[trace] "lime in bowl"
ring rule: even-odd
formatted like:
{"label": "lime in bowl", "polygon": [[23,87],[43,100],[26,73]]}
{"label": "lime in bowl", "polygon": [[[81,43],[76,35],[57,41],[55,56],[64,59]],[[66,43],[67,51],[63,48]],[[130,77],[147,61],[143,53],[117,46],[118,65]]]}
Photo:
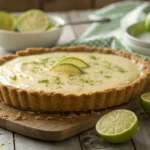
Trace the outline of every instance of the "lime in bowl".
{"label": "lime in bowl", "polygon": [[[61,26],[65,24],[65,22],[61,17],[50,15],[45,15],[45,13],[39,10],[30,10],[18,16],[14,16],[6,12],[0,12],[0,48],[1,48],[8,51],[14,51],[24,49],[31,47],[49,47],[55,45],[58,40],[61,34],[63,29]],[[4,22],[4,17],[6,22]]]}
{"label": "lime in bowl", "polygon": [[150,33],[146,27],[145,24],[144,20],[143,22],[139,22],[130,26],[126,29],[124,39],[126,44],[135,52],[146,55],[150,56]]}

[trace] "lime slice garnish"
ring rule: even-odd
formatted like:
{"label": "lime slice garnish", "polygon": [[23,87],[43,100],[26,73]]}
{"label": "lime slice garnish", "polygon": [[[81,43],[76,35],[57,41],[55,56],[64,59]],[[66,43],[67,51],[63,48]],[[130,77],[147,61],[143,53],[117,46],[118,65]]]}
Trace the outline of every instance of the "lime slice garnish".
{"label": "lime slice garnish", "polygon": [[123,143],[127,141],[132,138],[132,137],[135,133],[137,131],[138,125],[138,120],[134,112],[128,110],[122,109],[118,110],[115,110],[105,115],[97,122],[96,126],[96,130],[99,135],[103,138],[109,142],[114,143]]}
{"label": "lime slice garnish", "polygon": [[74,57],[68,57],[66,58],[65,58],[59,61],[58,64],[65,63],[70,63],[75,65],[81,68],[85,68],[90,66],[84,61],[78,58]]}
{"label": "lime slice garnish", "polygon": [[7,30],[13,30],[15,25],[15,20],[16,20],[14,16],[9,13],[1,11],[0,12],[0,29]]}
{"label": "lime slice garnish", "polygon": [[150,13],[148,13],[148,14],[145,21],[145,26],[148,31],[150,31]]}
{"label": "lime slice garnish", "polygon": [[29,10],[18,17],[16,25],[16,29],[21,32],[36,32],[45,31],[49,26],[49,20],[47,16],[43,11],[39,10]]}
{"label": "lime slice garnish", "polygon": [[73,64],[69,63],[60,63],[62,64],[58,64],[51,68],[51,71],[63,72],[70,73],[83,73],[85,72],[81,70],[83,69],[81,69],[77,66]]}
{"label": "lime slice garnish", "polygon": [[150,92],[146,93],[145,93],[141,95],[141,102],[140,100],[141,104],[141,105],[143,109],[146,114],[150,115]]}

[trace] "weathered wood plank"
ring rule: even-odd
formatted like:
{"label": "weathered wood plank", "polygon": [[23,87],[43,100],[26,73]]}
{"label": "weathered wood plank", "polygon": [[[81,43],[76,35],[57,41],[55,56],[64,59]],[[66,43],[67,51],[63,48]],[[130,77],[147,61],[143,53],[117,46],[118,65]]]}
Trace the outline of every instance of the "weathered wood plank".
{"label": "weathered wood plank", "polygon": [[18,11],[25,11],[29,9],[38,8],[36,9],[40,8],[40,0],[31,0],[33,1],[29,0],[21,0],[23,1],[17,0],[12,0],[14,1],[6,0],[0,0],[0,9],[2,10],[15,12],[13,11],[17,12]]}
{"label": "weathered wood plank", "polygon": [[95,129],[92,129],[79,135],[80,139],[81,146],[83,150],[94,150],[98,149],[107,150],[134,150],[134,147],[131,141],[131,139],[129,142],[122,144],[112,144],[107,142],[101,138],[97,135]]}
{"label": "weathered wood plank", "polygon": [[150,139],[150,119],[148,115],[147,115],[142,111],[141,111],[137,113],[139,121],[139,129],[136,134],[133,138],[133,141],[135,146],[137,150],[150,150],[150,141],[149,143]]}
{"label": "weathered wood plank", "polygon": [[8,131],[4,129],[0,129],[0,150],[14,150],[13,133]]}
{"label": "weathered wood plank", "polygon": [[[87,10],[83,11],[77,11],[79,12],[75,11],[70,11],[69,14],[70,20],[73,22],[77,22],[75,21],[79,22],[78,21],[88,20],[88,16],[91,12],[91,10]],[[80,25],[76,25],[72,26],[76,36],[79,37],[82,35],[89,26],[91,24],[78,24]]]}
{"label": "weathered wood plank", "polygon": [[44,0],[44,8],[42,8],[46,11],[64,11],[76,9],[75,10],[83,9],[87,9],[91,8],[91,0]]}
{"label": "weathered wood plank", "polygon": [[80,144],[77,136],[70,138],[61,142],[46,142],[37,140],[23,136],[16,134],[15,140],[16,142],[15,144],[16,150],[81,150]]}

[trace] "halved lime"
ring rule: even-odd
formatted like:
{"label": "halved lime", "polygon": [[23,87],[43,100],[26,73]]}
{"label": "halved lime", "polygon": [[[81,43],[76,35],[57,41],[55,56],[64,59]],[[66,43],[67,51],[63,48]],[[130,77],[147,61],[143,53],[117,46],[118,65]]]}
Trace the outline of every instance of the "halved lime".
{"label": "halved lime", "polygon": [[21,32],[36,32],[45,31],[49,26],[49,21],[48,17],[43,11],[34,9],[32,10],[30,10],[24,13],[18,17],[16,25],[16,29]]}
{"label": "halved lime", "polygon": [[77,66],[73,64],[69,63],[60,63],[62,64],[58,64],[51,68],[51,71],[63,72],[70,73],[83,73],[85,72],[81,70],[83,69],[81,69]]}
{"label": "halved lime", "polygon": [[49,20],[49,24],[46,30],[49,30],[53,28],[58,26],[58,24],[56,22]]}
{"label": "halved lime", "polygon": [[0,12],[0,29],[7,30],[13,30],[15,25],[15,20],[16,20],[14,16],[7,12],[1,11]]}
{"label": "halved lime", "polygon": [[96,126],[96,130],[99,135],[103,138],[109,142],[114,143],[123,143],[127,141],[132,138],[132,136],[136,133],[138,126],[138,121],[137,117],[134,112],[128,110],[122,109],[118,110],[115,110],[105,115],[97,122]]}
{"label": "halved lime", "polygon": [[150,31],[150,12],[149,12],[146,18],[145,22],[145,26],[148,31]]}
{"label": "halved lime", "polygon": [[140,102],[143,109],[146,114],[150,115],[150,92],[146,93],[145,93],[141,95],[141,99]]}
{"label": "halved lime", "polygon": [[90,66],[84,61],[78,58],[74,57],[68,57],[66,58],[65,58],[59,61],[58,64],[65,63],[70,63],[75,65],[81,68],[85,68]]}

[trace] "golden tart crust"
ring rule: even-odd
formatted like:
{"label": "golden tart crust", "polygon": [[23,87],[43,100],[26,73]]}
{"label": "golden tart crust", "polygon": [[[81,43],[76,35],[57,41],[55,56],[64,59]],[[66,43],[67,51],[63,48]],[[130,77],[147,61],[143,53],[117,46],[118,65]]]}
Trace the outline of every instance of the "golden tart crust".
{"label": "golden tart crust", "polygon": [[85,47],[87,46],[73,46],[71,47],[64,47],[42,48],[31,48],[21,51],[16,52],[16,54],[7,55],[0,58],[0,65],[6,62],[19,56],[25,56],[29,55],[45,53],[49,53],[57,51],[74,52],[97,52],[105,54],[111,54],[115,55],[122,56],[131,60],[134,60],[137,64],[139,63],[141,67],[142,75],[135,80],[131,83],[125,86],[117,88],[112,88],[105,90],[85,93],[78,95],[74,94],[70,94],[64,95],[61,93],[40,91],[28,90],[17,88],[0,83],[0,96],[1,100],[7,104],[15,107],[19,107],[24,109],[28,109],[36,111],[61,112],[83,111],[96,110],[107,108],[115,106],[120,105],[136,98],[144,89],[146,85],[148,78],[150,74],[150,62],[146,59],[142,57],[129,53],[121,51],[113,50],[109,48]]}

